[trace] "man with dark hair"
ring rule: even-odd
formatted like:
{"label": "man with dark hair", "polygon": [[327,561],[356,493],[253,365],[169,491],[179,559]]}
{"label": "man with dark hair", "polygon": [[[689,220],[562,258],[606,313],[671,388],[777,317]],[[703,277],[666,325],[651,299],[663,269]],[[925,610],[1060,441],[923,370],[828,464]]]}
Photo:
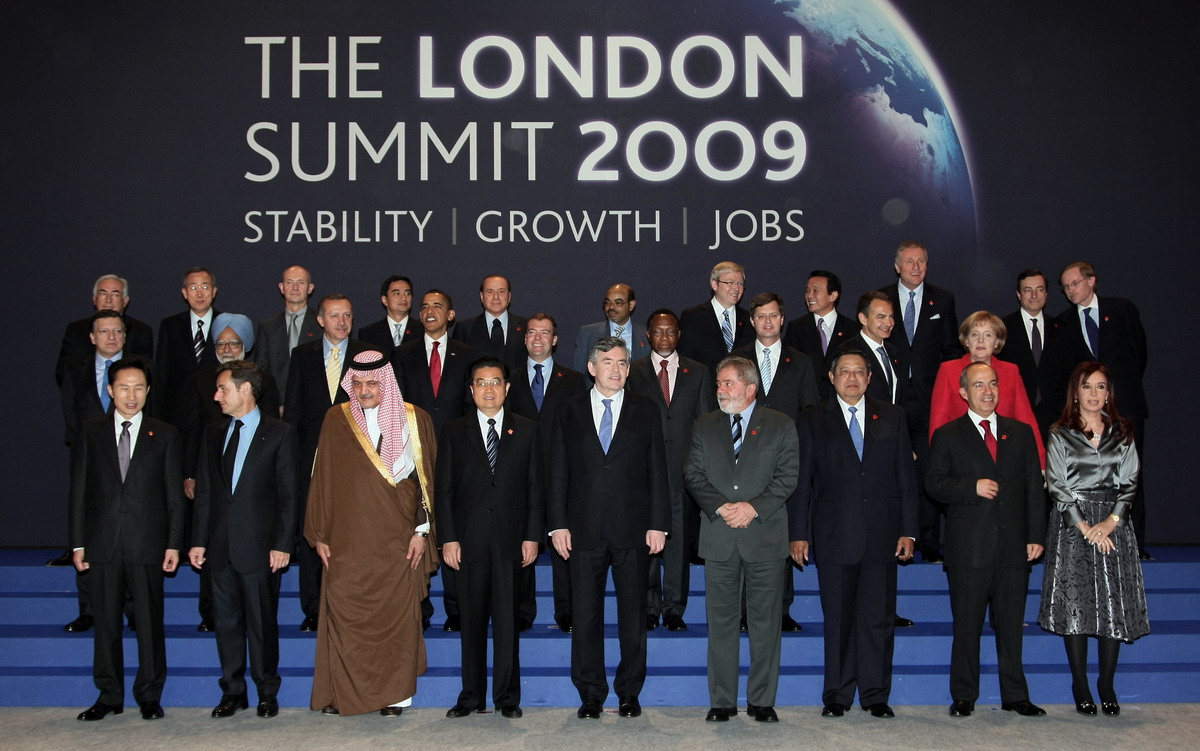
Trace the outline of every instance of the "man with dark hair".
{"label": "man with dark hair", "polygon": [[997,357],[1017,365],[1044,442],[1048,439],[1049,426],[1061,415],[1071,368],[1067,328],[1058,320],[1043,312],[1048,299],[1048,284],[1045,274],[1037,269],[1031,268],[1018,273],[1016,285],[1016,295],[1020,307],[1002,318],[1008,334],[1004,347],[995,353]]}
{"label": "man with dark hair", "polygon": [[684,310],[680,317],[680,354],[703,363],[712,372],[720,361],[735,349],[752,343],[754,335],[748,313],[738,305],[744,293],[746,279],[745,270],[741,265],[731,261],[724,261],[715,265],[710,274],[710,284],[713,294],[709,301]]}
{"label": "man with dark hair", "polygon": [[545,512],[542,493],[543,471],[536,423],[504,408],[510,384],[507,367],[499,358],[484,355],[471,365],[470,390],[476,411],[446,424],[440,438],[435,476],[438,534],[445,564],[456,571],[457,601],[461,604],[462,690],[446,717],[460,718],[486,707],[488,615],[493,632],[493,699],[496,710],[509,719],[521,717],[518,609],[516,598],[523,568],[532,567],[544,534]]}
{"label": "man with dark hair", "polygon": [[137,621],[138,667],[132,690],[144,720],[163,718],[160,700],[166,676],[166,656],[163,617],[163,574],[176,571],[182,542],[184,505],[181,471],[182,438],[173,426],[145,415],[144,408],[152,380],[151,369],[144,359],[122,358],[109,367],[109,391],[114,413],[85,421],[72,447],[69,519],[70,538],[76,570],[89,572],[95,627],[94,680],[100,694],[95,704],[77,717],[89,722],[122,712],[125,697],[122,649],[122,612],[127,591],[131,597]]}
{"label": "man with dark hair", "polygon": [[833,356],[852,349],[862,353],[868,360],[872,374],[868,387],[867,397],[903,407],[905,390],[907,366],[901,358],[901,351],[890,341],[895,325],[892,303],[888,295],[880,291],[869,291],[860,296],[857,306],[857,316],[861,330],[840,345]]}
{"label": "man with dark hair", "polygon": [[511,302],[511,281],[502,275],[488,275],[480,282],[480,303],[484,311],[477,316],[461,321],[455,325],[451,336],[454,340],[464,342],[478,351],[503,360],[510,368],[519,368],[527,356],[524,343],[525,318],[511,313],[509,309]]}
{"label": "man with dark hair", "polygon": [[[128,280],[113,274],[104,274],[94,282],[92,303],[95,311],[114,311],[121,316],[125,331],[126,349],[128,353],[153,358],[153,333],[150,326],[125,314],[130,298]],[[56,363],[56,381],[61,387],[64,377],[64,371],[68,364],[87,358],[92,354],[94,347],[89,338],[92,333],[93,317],[89,316],[72,322],[65,329]],[[60,565],[70,565],[69,557]]]}
{"label": "man with dark hair", "polygon": [[[309,271],[301,266],[289,266],[283,273],[278,287],[285,304],[284,310],[258,323],[253,337],[257,344],[252,354],[248,346],[244,351],[273,378],[280,395],[286,393],[288,373],[292,351],[300,344],[316,340],[322,333],[316,318],[316,311],[308,304],[314,288]],[[259,407],[266,410],[270,405],[260,403]],[[278,416],[278,411],[271,416]]]}
{"label": "man with dark hair", "polygon": [[207,268],[197,266],[187,269],[182,279],[181,294],[188,306],[188,310],[162,319],[159,327],[157,356],[158,370],[156,403],[160,409],[163,419],[175,426],[183,425],[186,418],[185,388],[189,377],[199,370],[215,368],[217,364],[212,327],[215,318],[220,312],[213,307],[218,290],[214,274]]}
{"label": "man with dark hair", "polygon": [[380,300],[385,312],[385,318],[359,328],[359,339],[375,347],[389,357],[396,348],[419,337],[420,325],[410,314],[413,300],[413,288],[410,278],[402,275],[391,275],[380,285]]}
{"label": "man with dark hair", "polygon": [[808,313],[789,322],[783,339],[784,345],[795,349],[809,356],[813,363],[816,377],[819,399],[829,399],[832,387],[822,374],[827,370],[828,357],[835,353],[840,345],[855,335],[861,327],[854,319],[837,311],[842,289],[840,278],[832,271],[818,269],[812,271],[806,285],[804,297]]}
{"label": "man with dark hair", "polygon": [[214,400],[227,419],[209,424],[203,441],[195,496],[193,543],[188,556],[194,568],[210,570],[217,646],[221,669],[222,701],[211,711],[214,718],[228,717],[249,706],[245,677],[247,648],[250,656],[250,673],[256,685],[259,717],[275,717],[278,712],[277,696],[280,685],[277,611],[282,569],[287,566],[295,546],[298,445],[294,428],[257,407],[263,389],[262,374],[256,364],[235,358],[217,366]]}
{"label": "man with dark hair", "polygon": [[602,304],[606,320],[581,326],[576,339],[574,369],[585,372],[592,345],[601,338],[615,337],[623,340],[632,358],[639,358],[649,354],[650,348],[647,339],[645,326],[631,319],[637,305],[635,290],[629,285],[620,283],[611,285],[607,290]]}

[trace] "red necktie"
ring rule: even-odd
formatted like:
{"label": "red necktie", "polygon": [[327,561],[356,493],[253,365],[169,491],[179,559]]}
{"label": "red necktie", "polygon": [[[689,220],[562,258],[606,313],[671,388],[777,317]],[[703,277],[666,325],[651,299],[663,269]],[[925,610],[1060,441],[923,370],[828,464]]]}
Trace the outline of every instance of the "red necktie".
{"label": "red necktie", "polygon": [[662,390],[666,406],[670,407],[670,388],[669,375],[667,371],[668,360],[664,359],[661,362],[661,367],[658,376],[659,383]]}
{"label": "red necktie", "polygon": [[439,352],[439,342],[432,342],[433,347],[429,365],[433,394],[436,400],[438,395],[442,370],[442,364]]}
{"label": "red necktie", "polygon": [[997,442],[990,429],[989,420],[985,419],[980,421],[980,425],[983,430],[985,444],[994,462],[997,460]]}

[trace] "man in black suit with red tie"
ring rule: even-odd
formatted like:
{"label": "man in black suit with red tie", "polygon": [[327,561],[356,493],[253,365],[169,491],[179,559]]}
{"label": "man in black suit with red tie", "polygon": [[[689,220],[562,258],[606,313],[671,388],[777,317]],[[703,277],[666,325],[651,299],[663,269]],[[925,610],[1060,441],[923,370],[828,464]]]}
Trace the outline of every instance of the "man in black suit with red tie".
{"label": "man in black suit with red tie", "polygon": [[[96,312],[108,310],[117,312],[122,318],[125,331],[126,348],[130,354],[153,358],[153,333],[150,326],[125,314],[129,301],[129,286],[127,280],[113,274],[105,274],[97,279],[93,287],[93,305]],[[65,328],[56,365],[56,382],[62,387],[65,368],[71,363],[88,358],[95,349],[89,338],[92,332],[93,317],[89,316],[72,322]],[[71,565],[69,554],[66,560],[57,565]]]}
{"label": "man in black suit with red tie", "polygon": [[473,362],[469,382],[476,411],[446,424],[439,441],[436,470],[437,528],[444,563],[457,572],[458,601],[461,605],[462,691],[446,717],[459,718],[486,708],[488,614],[493,631],[493,702],[498,712],[509,718],[521,717],[518,609],[516,598],[523,568],[530,568],[536,558],[545,523],[542,459],[536,423],[504,408],[510,382],[507,366],[499,359],[487,355]]}
{"label": "man in black suit with red tie", "polygon": [[553,433],[547,502],[552,544],[570,566],[573,599],[572,678],[582,702],[577,714],[580,719],[598,719],[609,690],[604,663],[604,609],[606,582],[610,566],[616,592],[621,657],[613,686],[619,698],[619,715],[632,718],[641,715],[639,697],[646,675],[646,630],[649,557],[662,551],[670,524],[670,504],[665,453],[660,414],[652,401],[625,389],[631,359],[624,340],[610,337],[598,340],[592,348],[588,366],[596,385],[587,393],[571,399],[557,411]]}
{"label": "man in black suit with red tie", "polygon": [[72,447],[69,519],[74,565],[78,571],[89,571],[95,626],[94,680],[100,694],[95,704],[77,717],[88,722],[124,711],[124,670],[122,644],[122,613],[127,591],[131,597],[137,621],[138,667],[132,690],[144,720],[160,719],[164,715],[160,702],[166,671],[164,627],[163,574],[176,571],[182,542],[184,505],[181,474],[182,436],[171,425],[145,415],[144,409],[151,382],[151,372],[144,360],[128,358],[115,362],[109,369],[110,395],[113,401],[113,414],[86,421]]}
{"label": "man in black suit with red tie", "polygon": [[[293,350],[284,405],[283,419],[295,428],[299,445],[297,525],[302,525],[307,509],[308,488],[322,424],[326,414],[332,406],[349,401],[349,397],[341,385],[341,379],[354,356],[371,347],[350,337],[353,323],[353,311],[351,301],[340,293],[323,296],[318,305],[317,319],[324,332],[320,339],[299,346]],[[302,539],[297,544],[299,571],[300,602],[305,618],[300,627],[300,631],[316,631],[319,611],[322,564],[314,549]]]}
{"label": "man in black suit with red tie", "polygon": [[709,301],[684,310],[678,320],[681,331],[679,349],[681,355],[700,362],[713,373],[718,362],[735,349],[750,344],[755,338],[748,313],[738,305],[745,291],[745,272],[742,266],[729,260],[715,265],[710,275],[710,285],[714,295]]}
{"label": "man in black suit with red tie", "polygon": [[262,374],[254,363],[234,359],[217,367],[215,400],[227,419],[211,423],[204,433],[195,501],[193,545],[189,552],[190,563],[199,570],[206,566],[211,570],[217,645],[221,668],[222,699],[212,712],[214,718],[228,717],[249,706],[245,679],[247,647],[250,655],[250,671],[258,692],[258,717],[274,717],[278,714],[279,654],[277,613],[282,569],[288,565],[295,543],[298,445],[293,427],[256,406],[262,389]]}
{"label": "man in black suit with red tie", "polygon": [[461,321],[455,325],[452,335],[453,340],[465,343],[482,353],[501,359],[511,368],[519,368],[527,356],[524,341],[524,335],[527,319],[511,313],[509,309],[511,302],[511,283],[505,276],[489,275],[482,280],[480,286],[480,302],[484,311],[477,316]]}
{"label": "man in black suit with red tie", "polygon": [[903,409],[866,396],[869,381],[875,378],[864,351],[843,348],[830,363],[829,375],[835,397],[803,415],[799,425],[801,453],[800,483],[788,506],[792,559],[799,565],[815,558],[825,623],[823,717],[841,717],[853,704],[856,689],[861,707],[880,719],[895,716],[888,703],[891,687],[897,583],[897,562],[911,560],[918,523],[916,472]]}
{"label": "man in black suit with red tie", "polygon": [[382,319],[359,328],[358,339],[371,345],[390,358],[395,349],[419,337],[422,329],[419,323],[411,314],[413,298],[413,289],[411,281],[406,275],[391,275],[380,286],[380,298],[387,315]]}
{"label": "man in black suit with red tie", "polygon": [[[882,287],[880,291],[888,295],[897,323],[898,335],[891,338],[908,370],[899,374],[905,380],[903,402],[913,448],[917,456],[918,480],[922,487],[927,469],[929,417],[933,387],[941,362],[961,357],[962,351],[957,338],[958,323],[953,293],[926,282],[928,266],[928,251],[921,243],[903,241],[897,249],[894,266],[899,282]],[[924,561],[931,563],[941,562],[941,510],[922,490],[921,527],[917,545]]]}
{"label": "man in black suit with red tie", "polygon": [[1061,415],[1065,400],[1067,384],[1073,365],[1070,361],[1068,331],[1060,321],[1045,314],[1044,309],[1048,299],[1048,286],[1046,276],[1038,269],[1026,269],[1018,274],[1016,289],[1019,308],[1002,319],[1008,331],[1004,347],[996,353],[996,357],[1017,364],[1044,441],[1048,441],[1049,428]]}
{"label": "man in black suit with red tie", "polygon": [[966,365],[960,378],[960,394],[967,403],[967,414],[935,430],[930,447],[930,470],[925,482],[930,495],[948,506],[945,539],[945,566],[948,576],[953,617],[953,639],[950,671],[951,716],[970,716],[979,693],[980,638],[988,607],[995,635],[1002,709],[1026,716],[1043,716],[1045,711],[1031,703],[1022,663],[1023,621],[1031,562],[1042,555],[1047,523],[1046,503],[1038,454],[1032,428],[1023,422],[995,414],[998,392],[997,373],[985,362]]}
{"label": "man in black suit with red tie", "polygon": [[824,375],[827,369],[828,357],[832,356],[842,344],[858,333],[860,326],[854,319],[837,311],[841,293],[841,279],[830,270],[812,270],[806,285],[804,298],[808,312],[799,318],[789,321],[783,341],[785,346],[791,347],[809,356],[813,363],[819,398],[823,400],[828,399],[831,393],[831,387]]}
{"label": "man in black suit with red tie", "polygon": [[220,312],[213,307],[218,290],[214,274],[205,267],[190,267],[185,273],[182,282],[181,293],[188,306],[188,310],[162,319],[159,327],[157,355],[158,370],[156,403],[163,419],[175,426],[184,425],[186,418],[185,389],[190,376],[199,370],[215,368],[218,364],[214,344],[215,334],[212,330],[216,315]]}
{"label": "man in black suit with red tie", "polygon": [[659,309],[652,313],[646,323],[652,355],[633,361],[628,382],[629,391],[645,396],[656,404],[662,419],[671,501],[671,527],[662,555],[651,556],[648,596],[648,628],[655,629],[661,616],[663,625],[670,631],[682,631],[688,628],[684,619],[690,585],[690,561],[699,533],[699,508],[686,489],[684,472],[691,445],[693,424],[697,418],[715,409],[713,378],[700,362],[681,357],[677,351],[679,336],[678,319],[671,310]]}
{"label": "man in black suit with red tie", "polygon": [[[552,357],[558,342],[556,321],[547,313],[537,313],[529,317],[526,326],[525,343],[528,354],[525,371],[517,371],[510,376],[510,388],[506,405],[515,413],[537,422],[544,472],[548,469],[554,415],[559,406],[574,396],[585,393],[589,388],[582,374],[556,362]],[[549,555],[552,567],[554,618],[561,632],[570,634],[572,627],[570,576],[567,561],[551,549]],[[529,629],[536,618],[536,577],[535,566],[522,569],[522,580],[518,617],[521,630]]]}

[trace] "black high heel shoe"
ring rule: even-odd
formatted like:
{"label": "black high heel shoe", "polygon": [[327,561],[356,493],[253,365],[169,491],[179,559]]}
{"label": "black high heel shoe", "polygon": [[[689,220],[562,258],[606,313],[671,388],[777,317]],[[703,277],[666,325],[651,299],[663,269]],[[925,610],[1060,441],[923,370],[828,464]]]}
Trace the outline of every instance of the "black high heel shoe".
{"label": "black high heel shoe", "polygon": [[1097,716],[1097,708],[1094,702],[1090,700],[1076,702],[1076,709],[1077,713],[1087,716]]}
{"label": "black high heel shoe", "polygon": [[1120,713],[1120,704],[1114,700],[1112,701],[1101,701],[1101,711],[1108,716],[1118,716]]}

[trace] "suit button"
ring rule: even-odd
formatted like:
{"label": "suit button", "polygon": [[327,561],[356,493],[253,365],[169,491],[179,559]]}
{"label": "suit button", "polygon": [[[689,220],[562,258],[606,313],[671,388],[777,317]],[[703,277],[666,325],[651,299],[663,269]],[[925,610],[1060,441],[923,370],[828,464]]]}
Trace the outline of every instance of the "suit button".
{"label": "suit button", "polygon": [[737,485],[733,485],[733,489],[736,490],[740,489],[739,488],[739,486]]}

